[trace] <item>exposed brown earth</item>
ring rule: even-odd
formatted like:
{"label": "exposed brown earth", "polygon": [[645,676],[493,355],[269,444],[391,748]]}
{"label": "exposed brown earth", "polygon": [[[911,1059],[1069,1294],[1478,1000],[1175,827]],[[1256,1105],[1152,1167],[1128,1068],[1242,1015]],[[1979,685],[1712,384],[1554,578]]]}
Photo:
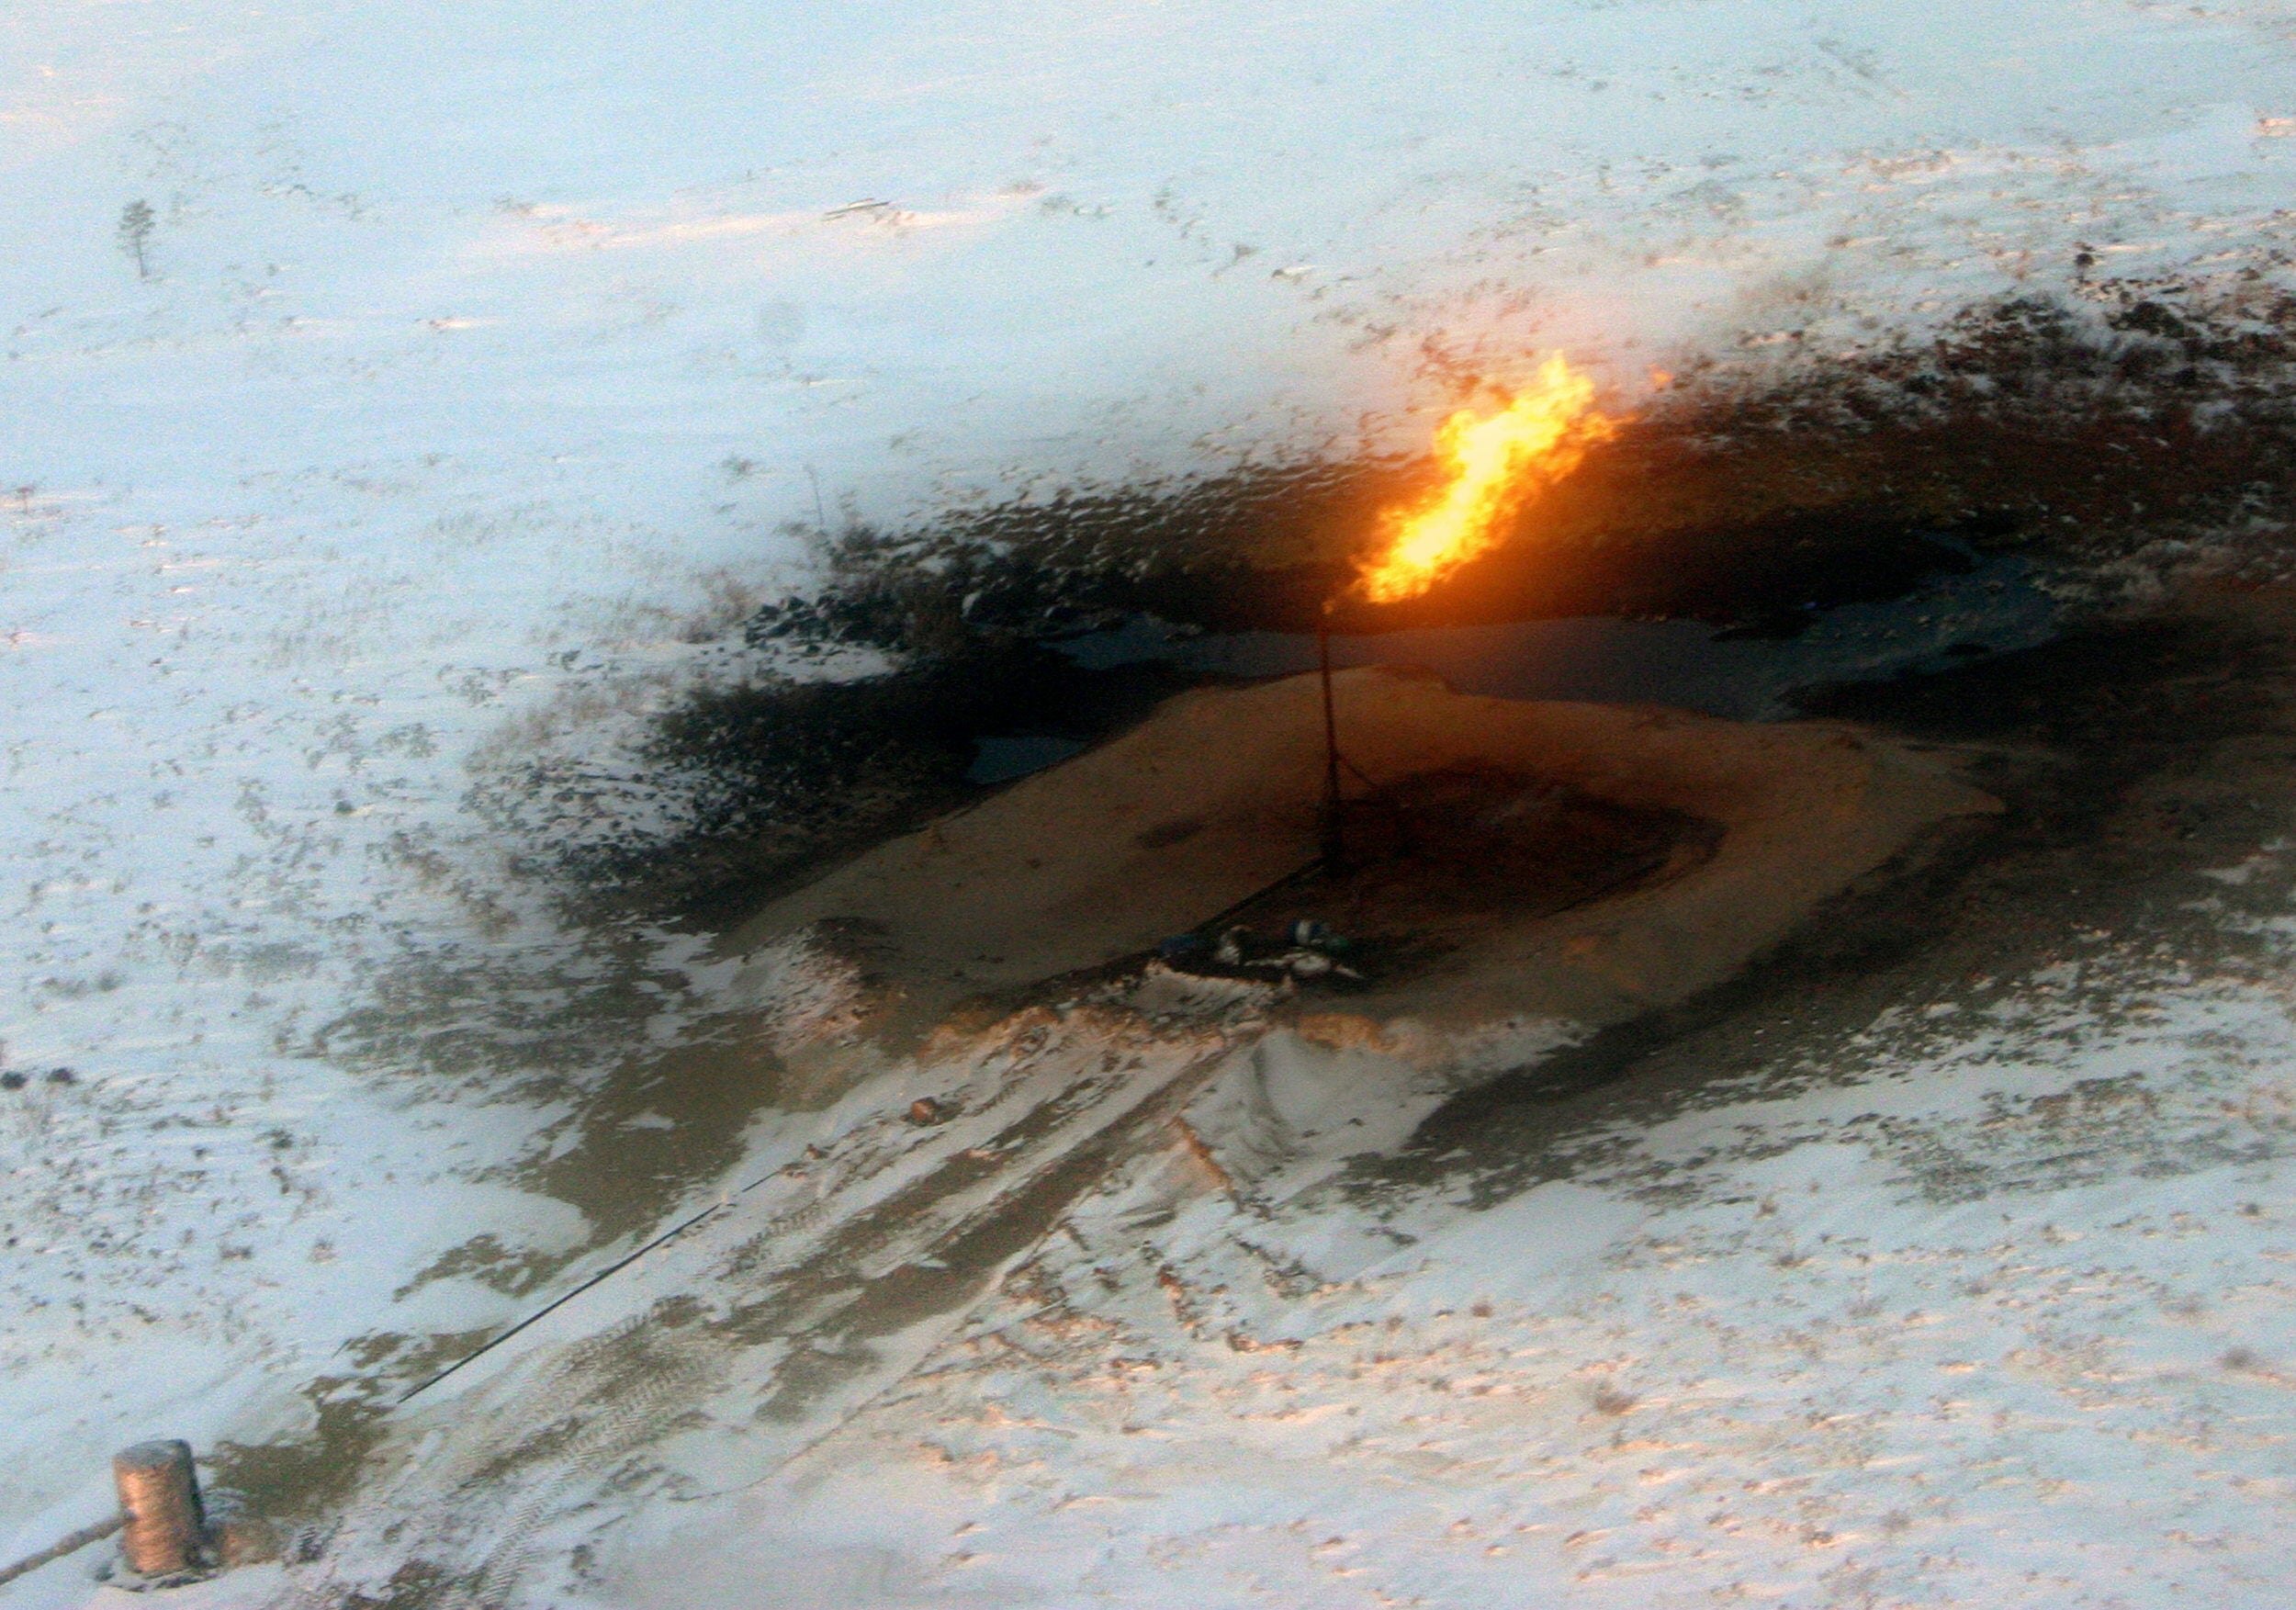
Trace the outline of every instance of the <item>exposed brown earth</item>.
{"label": "exposed brown earth", "polygon": [[[1473,919],[1465,927],[1428,905],[1425,884],[1389,859],[1355,887],[1343,878],[1288,898],[1377,929],[1406,914],[1448,929],[1444,952],[1356,998],[1356,1011],[1458,1025],[1524,1013],[1601,1025],[1684,997],[1729,975],[1778,940],[1813,906],[1877,868],[1935,824],[1998,808],[1941,758],[1832,722],[1751,726],[1661,709],[1463,697],[1423,672],[1368,667],[1334,679],[1347,758],[1371,785],[1418,783],[1481,768],[1538,781],[1626,813],[1682,823],[1658,865],[1649,832],[1617,838],[1618,893],[1556,909],[1551,889],[1491,892],[1503,859],[1478,880],[1436,865]],[[818,926],[872,936],[872,967],[903,998],[910,1020],[935,1016],[963,997],[1017,989],[1137,954],[1246,905],[1317,861],[1324,758],[1316,679],[1303,676],[1246,689],[1188,692],[1111,743],[850,862],[724,936],[723,948],[737,954]],[[1582,894],[1604,886],[1601,865],[1581,869]]]}

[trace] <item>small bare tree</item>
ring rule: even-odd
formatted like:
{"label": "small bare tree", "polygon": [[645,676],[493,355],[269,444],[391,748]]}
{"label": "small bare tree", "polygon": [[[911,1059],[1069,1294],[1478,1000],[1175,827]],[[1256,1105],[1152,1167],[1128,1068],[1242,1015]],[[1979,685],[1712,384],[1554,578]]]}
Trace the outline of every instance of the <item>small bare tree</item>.
{"label": "small bare tree", "polygon": [[134,261],[140,278],[148,279],[147,244],[154,227],[154,215],[149,205],[141,198],[128,203],[122,212],[118,230],[119,245]]}

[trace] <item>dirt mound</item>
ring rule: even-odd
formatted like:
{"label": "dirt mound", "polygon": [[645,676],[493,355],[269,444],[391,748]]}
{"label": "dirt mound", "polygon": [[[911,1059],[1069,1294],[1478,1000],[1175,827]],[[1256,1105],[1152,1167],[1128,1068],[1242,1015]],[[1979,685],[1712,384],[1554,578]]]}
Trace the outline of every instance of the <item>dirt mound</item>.
{"label": "dirt mound", "polygon": [[[1507,856],[1444,875],[1472,890],[1485,916],[1475,933],[1405,979],[1360,998],[1357,1009],[1453,1023],[1528,1013],[1604,1023],[1687,996],[1727,976],[1792,928],[1814,905],[1879,866],[1934,823],[1999,808],[1941,760],[1840,723],[1740,724],[1668,710],[1461,696],[1421,671],[1367,667],[1335,679],[1343,749],[1375,787],[1502,773],[1643,820],[1703,824],[1671,838],[1701,850],[1624,892],[1556,908],[1491,899],[1509,880]],[[1132,955],[1243,906],[1317,861],[1323,757],[1317,681],[1304,676],[1239,690],[1199,691],[1176,697],[1124,737],[844,865],[726,935],[726,950],[739,954],[825,921],[874,935],[874,967],[928,1015],[968,996],[1007,991]],[[1648,859],[1649,833],[1622,837]]]}

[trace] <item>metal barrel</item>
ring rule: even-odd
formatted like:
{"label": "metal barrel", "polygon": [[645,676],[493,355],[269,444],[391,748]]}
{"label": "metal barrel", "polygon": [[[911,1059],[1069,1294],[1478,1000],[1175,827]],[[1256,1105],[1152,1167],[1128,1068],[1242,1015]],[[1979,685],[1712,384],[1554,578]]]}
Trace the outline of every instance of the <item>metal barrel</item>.
{"label": "metal barrel", "polygon": [[181,1440],[157,1439],[139,1443],[115,1455],[113,1466],[123,1523],[120,1533],[122,1559],[131,1571],[145,1577],[165,1577],[197,1569],[202,1563],[205,1522],[191,1447]]}

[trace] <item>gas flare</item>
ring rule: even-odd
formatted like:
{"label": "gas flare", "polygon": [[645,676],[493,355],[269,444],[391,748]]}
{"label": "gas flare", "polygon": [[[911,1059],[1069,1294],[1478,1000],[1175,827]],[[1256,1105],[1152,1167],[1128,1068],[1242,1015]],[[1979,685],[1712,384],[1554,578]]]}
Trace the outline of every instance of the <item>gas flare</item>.
{"label": "gas flare", "polygon": [[1588,446],[1615,433],[1620,422],[1593,410],[1593,383],[1558,354],[1542,366],[1531,385],[1499,412],[1481,419],[1467,409],[1452,413],[1437,431],[1436,451],[1452,470],[1449,483],[1426,504],[1388,516],[1390,540],[1381,557],[1360,572],[1357,588],[1372,602],[1388,603],[1416,597],[1460,565],[1489,551],[1501,540],[1505,520],[1524,500],[1577,468]]}

